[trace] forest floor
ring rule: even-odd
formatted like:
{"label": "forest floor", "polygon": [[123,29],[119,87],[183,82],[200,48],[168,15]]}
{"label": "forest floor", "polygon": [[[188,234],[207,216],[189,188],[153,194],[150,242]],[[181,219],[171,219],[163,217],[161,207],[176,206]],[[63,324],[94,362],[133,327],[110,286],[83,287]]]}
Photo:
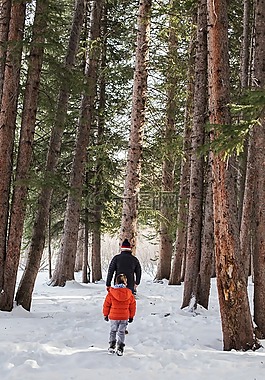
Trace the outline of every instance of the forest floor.
{"label": "forest floor", "polygon": [[[103,320],[102,306],[106,293],[104,280],[96,284],[83,284],[79,282],[81,274],[77,274],[76,281],[68,282],[64,288],[47,286],[48,273],[44,271],[39,273],[35,288],[31,313],[19,307],[15,307],[11,313],[0,312],[0,366],[1,380],[84,380],[93,379],[98,380],[115,379],[176,380],[214,380],[263,380],[265,371],[265,349],[261,348],[255,352],[223,352],[222,347],[222,335],[215,279],[212,283],[209,310],[200,309],[195,313],[181,309],[183,286],[169,286],[166,281],[154,283],[148,274],[144,274],[137,296],[137,313],[133,323],[129,324],[124,355],[120,357],[108,354],[109,323]],[[252,286],[250,283],[249,290],[251,300]]]}

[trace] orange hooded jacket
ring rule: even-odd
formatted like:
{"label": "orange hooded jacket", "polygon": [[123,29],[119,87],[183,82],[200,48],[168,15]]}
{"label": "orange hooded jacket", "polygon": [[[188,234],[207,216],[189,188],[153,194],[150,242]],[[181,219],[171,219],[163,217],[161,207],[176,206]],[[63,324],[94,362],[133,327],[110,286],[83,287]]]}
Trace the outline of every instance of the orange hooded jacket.
{"label": "orange hooded jacket", "polygon": [[108,293],[105,299],[103,306],[103,315],[108,316],[110,320],[127,320],[135,316],[136,308],[136,303],[135,298],[131,291],[127,288],[120,287],[118,288],[109,288]]}

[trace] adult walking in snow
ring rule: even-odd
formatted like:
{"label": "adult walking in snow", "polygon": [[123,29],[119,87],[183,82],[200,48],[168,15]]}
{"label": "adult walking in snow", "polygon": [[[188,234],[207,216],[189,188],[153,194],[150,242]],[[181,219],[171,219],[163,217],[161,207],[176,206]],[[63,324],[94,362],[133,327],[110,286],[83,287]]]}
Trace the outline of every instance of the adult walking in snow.
{"label": "adult walking in snow", "polygon": [[127,278],[127,287],[131,290],[133,294],[136,294],[136,287],[140,284],[141,276],[141,266],[139,261],[132,253],[130,242],[126,238],[121,245],[121,252],[113,257],[110,263],[107,276],[106,283],[108,289],[111,285],[114,273],[115,273],[114,280],[115,284],[116,277],[120,274],[125,274]]}

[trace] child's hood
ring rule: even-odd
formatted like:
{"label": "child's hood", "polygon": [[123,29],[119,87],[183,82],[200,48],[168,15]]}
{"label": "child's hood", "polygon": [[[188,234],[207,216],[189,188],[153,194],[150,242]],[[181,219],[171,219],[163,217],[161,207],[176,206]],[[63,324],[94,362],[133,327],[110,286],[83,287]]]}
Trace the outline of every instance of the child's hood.
{"label": "child's hood", "polygon": [[118,301],[126,301],[130,299],[132,295],[132,291],[127,288],[110,288],[109,291],[112,297],[116,299]]}

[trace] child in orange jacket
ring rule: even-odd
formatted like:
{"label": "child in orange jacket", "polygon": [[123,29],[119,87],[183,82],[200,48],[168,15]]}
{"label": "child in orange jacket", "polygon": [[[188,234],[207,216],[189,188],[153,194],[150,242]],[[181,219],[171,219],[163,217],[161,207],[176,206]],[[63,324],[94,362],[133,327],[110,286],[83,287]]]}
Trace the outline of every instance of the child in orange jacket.
{"label": "child in orange jacket", "polygon": [[127,282],[127,277],[123,274],[117,275],[115,286],[108,289],[108,293],[105,299],[103,306],[103,314],[106,321],[110,320],[110,336],[109,341],[110,345],[108,351],[111,353],[115,353],[116,343],[116,336],[117,338],[117,348],[116,352],[118,356],[122,356],[123,354],[125,343],[125,332],[128,322],[131,323],[135,315],[136,309],[136,302],[133,294],[130,289],[126,288]]}

